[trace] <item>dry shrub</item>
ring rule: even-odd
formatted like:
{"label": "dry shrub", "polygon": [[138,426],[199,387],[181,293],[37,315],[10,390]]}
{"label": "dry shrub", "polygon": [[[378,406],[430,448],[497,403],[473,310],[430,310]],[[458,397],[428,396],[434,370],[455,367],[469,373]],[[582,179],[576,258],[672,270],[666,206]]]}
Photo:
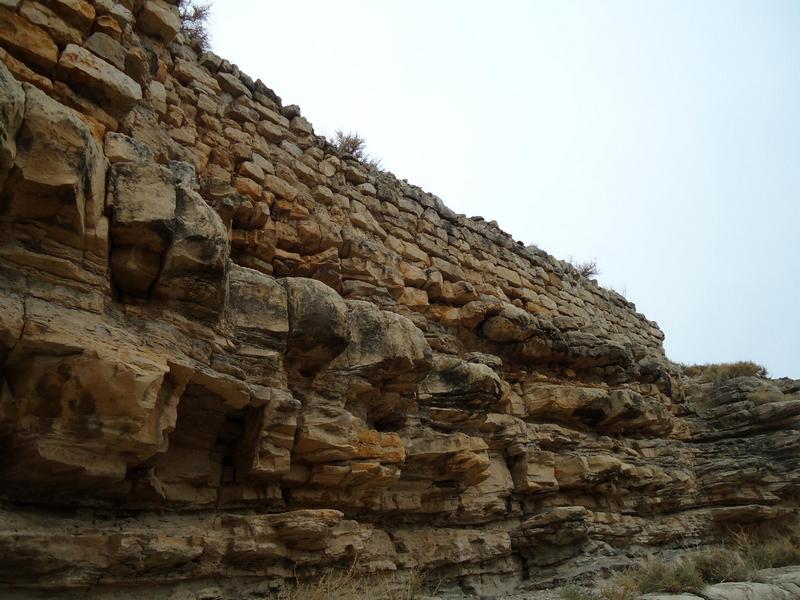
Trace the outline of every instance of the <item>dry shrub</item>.
{"label": "dry shrub", "polygon": [[372,156],[367,152],[365,139],[356,132],[352,132],[346,133],[341,130],[337,130],[334,136],[328,140],[338,154],[342,156],[350,156],[376,170],[380,170],[382,165],[381,159]]}
{"label": "dry shrub", "polygon": [[207,25],[211,10],[211,2],[205,2],[198,0],[179,0],[178,4],[181,23],[181,30],[191,45],[196,49],[202,52],[208,51],[210,47],[210,37]]}
{"label": "dry shrub", "polygon": [[701,382],[716,382],[743,376],[756,377],[760,377],[764,378],[768,376],[768,372],[766,368],[752,361],[740,361],[732,363],[724,363],[684,366],[683,371],[688,377],[695,378],[699,378]]}
{"label": "dry shrub", "polygon": [[580,275],[586,278],[594,277],[600,274],[597,264],[596,258],[590,261],[580,262],[574,262],[570,260],[570,264],[578,271]]}

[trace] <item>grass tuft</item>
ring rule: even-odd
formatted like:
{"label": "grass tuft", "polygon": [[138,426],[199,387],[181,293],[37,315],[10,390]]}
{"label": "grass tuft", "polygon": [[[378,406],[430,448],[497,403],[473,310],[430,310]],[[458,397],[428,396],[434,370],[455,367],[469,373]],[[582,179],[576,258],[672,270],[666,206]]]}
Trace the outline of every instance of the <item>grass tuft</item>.
{"label": "grass tuft", "polygon": [[787,566],[800,564],[800,531],[791,530],[787,535],[766,540],[761,540],[741,531],[734,534],[732,546],[741,555],[745,558],[753,570]]}
{"label": "grass tuft", "polygon": [[595,592],[589,589],[572,584],[568,584],[559,590],[559,596],[560,600],[603,600],[602,596]]}
{"label": "grass tuft", "polygon": [[328,569],[313,581],[303,582],[298,581],[293,587],[277,596],[277,600],[413,600],[421,591],[424,578],[420,572],[413,571],[400,575],[361,575],[355,571],[355,561],[349,569]]}
{"label": "grass tuft", "polygon": [[661,593],[699,592],[705,585],[726,582],[752,580],[756,572],[761,569],[800,564],[800,533],[791,529],[780,538],[763,539],[750,536],[743,531],[733,534],[730,544],[686,552],[683,556],[669,560],[653,557],[645,559],[637,565],[619,572],[590,589],[572,584],[563,587],[560,591],[561,600],[634,600],[646,593]]}
{"label": "grass tuft", "polygon": [[765,378],[769,375],[767,369],[761,365],[751,361],[740,361],[732,363],[722,363],[698,365],[683,365],[683,370],[684,374],[691,378],[697,378],[703,383],[724,381],[725,380],[744,376]]}

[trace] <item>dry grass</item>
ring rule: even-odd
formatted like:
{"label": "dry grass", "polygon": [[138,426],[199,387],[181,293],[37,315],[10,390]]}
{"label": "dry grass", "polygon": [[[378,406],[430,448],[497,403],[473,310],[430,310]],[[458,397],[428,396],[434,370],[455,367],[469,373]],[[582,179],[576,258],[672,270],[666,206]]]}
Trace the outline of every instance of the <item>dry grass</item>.
{"label": "dry grass", "polygon": [[754,570],[800,564],[800,531],[791,528],[788,533],[778,538],[772,538],[768,540],[761,540],[741,531],[733,535],[732,547],[745,558]]}
{"label": "dry grass", "polygon": [[688,557],[670,561],[654,558],[646,560],[636,568],[628,569],[615,575],[600,588],[602,597],[607,600],[631,600],[642,594],[654,592],[678,592],[695,590],[703,586],[703,580],[693,561]]}
{"label": "dry grass", "polygon": [[661,592],[674,593],[700,591],[706,584],[751,580],[756,572],[761,569],[800,564],[800,533],[791,530],[786,536],[770,539],[759,539],[741,532],[734,534],[728,545],[687,552],[681,557],[668,560],[661,558],[648,558],[637,565],[615,574],[592,589],[571,585],[563,587],[560,591],[562,600],[634,600],[643,594]]}
{"label": "dry grass", "polygon": [[563,587],[559,590],[561,600],[602,600],[602,597],[597,593],[591,590],[572,584],[570,584]]}
{"label": "dry grass", "polygon": [[355,562],[348,570],[330,569],[324,572],[314,581],[298,582],[290,589],[278,595],[277,600],[413,600],[422,591],[423,577],[417,570],[400,575],[360,575],[355,570]]}
{"label": "dry grass", "polygon": [[761,365],[751,361],[741,361],[733,363],[725,363],[683,366],[683,371],[688,377],[695,378],[699,378],[701,382],[715,382],[743,376],[756,377],[767,377],[768,373],[767,369]]}
{"label": "dry grass", "polygon": [[746,554],[741,552],[734,547],[723,546],[693,553],[690,559],[703,583],[717,583],[729,581],[745,581],[750,579],[756,570]]}

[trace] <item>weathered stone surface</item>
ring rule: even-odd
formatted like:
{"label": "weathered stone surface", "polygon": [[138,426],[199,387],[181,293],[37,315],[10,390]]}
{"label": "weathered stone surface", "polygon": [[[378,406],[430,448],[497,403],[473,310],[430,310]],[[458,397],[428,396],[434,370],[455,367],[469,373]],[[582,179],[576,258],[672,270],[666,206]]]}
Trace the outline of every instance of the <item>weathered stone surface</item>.
{"label": "weathered stone surface", "polygon": [[792,600],[797,599],[797,595],[775,585],[753,582],[727,582],[705,587],[702,591],[703,597],[707,600]]}
{"label": "weathered stone surface", "polygon": [[[0,73],[0,528],[0,595],[127,597],[145,588],[149,598],[270,597],[287,579],[313,577],[332,565],[378,574],[424,572],[451,592],[490,596],[622,566],[642,555],[720,540],[738,527],[780,531],[796,514],[800,476],[800,383],[743,377],[715,383],[691,379],[664,357],[662,332],[624,299],[535,247],[524,248],[490,222],[456,215],[436,196],[333,150],[294,107],[220,57],[196,54],[178,33],[175,1],[25,0],[25,11],[0,7]],[[700,595],[772,593],[795,592],[796,573],[764,573],[757,583],[721,584]]]}
{"label": "weathered stone surface", "polygon": [[111,64],[120,70],[125,70],[126,52],[122,45],[107,34],[100,32],[95,32],[85,41],[85,47],[98,56]]}
{"label": "weathered stone surface", "polygon": [[83,48],[70,43],[59,56],[58,70],[62,77],[79,92],[84,92],[99,102],[101,106],[116,114],[123,114],[142,98],[141,86],[124,73],[112,65]]}
{"label": "weathered stone surface", "polygon": [[160,300],[174,300],[199,307],[203,313],[218,315],[223,311],[227,292],[227,274],[229,250],[226,229],[217,213],[195,192],[183,186],[177,187],[175,222],[172,242],[162,257],[160,274],[153,290],[153,297]]}
{"label": "weathered stone surface", "polygon": [[153,153],[148,146],[124,134],[113,132],[109,132],[106,136],[104,142],[104,152],[110,163],[125,162],[153,162]]}
{"label": "weathered stone surface", "polygon": [[157,36],[165,43],[170,43],[180,30],[181,24],[177,7],[161,0],[145,0],[142,4],[139,12],[137,16],[137,23],[145,32]]}
{"label": "weathered stone surface", "polygon": [[72,247],[96,249],[95,242],[89,239],[99,229],[105,230],[103,214],[106,167],[106,160],[88,128],[73,111],[53,100],[35,87],[25,84],[25,117],[17,136],[17,152],[3,195],[2,212],[7,218],[30,222],[42,223],[53,238]]}
{"label": "weathered stone surface", "polygon": [[482,326],[482,335],[488,339],[497,342],[521,342],[533,336],[538,324],[534,317],[529,313],[512,305],[508,305],[498,314],[487,319]]}
{"label": "weathered stone surface", "polygon": [[25,18],[5,8],[0,5],[0,44],[21,59],[32,63],[36,68],[49,70],[54,67],[58,58],[58,48],[50,36],[42,29]]}
{"label": "weathered stone surface", "polygon": [[303,373],[310,373],[327,364],[344,350],[348,340],[348,320],[346,304],[336,292],[321,282],[309,279],[289,278],[280,281],[287,293],[290,328],[288,340],[288,354]]}
{"label": "weathered stone surface", "polygon": [[704,600],[699,596],[688,593],[678,593],[674,594],[670,593],[652,593],[641,596],[641,600]]}
{"label": "weathered stone surface", "polygon": [[176,217],[177,194],[175,176],[169,169],[151,161],[142,163],[128,162],[119,162],[113,165],[111,169],[107,203],[113,210],[112,233],[114,246],[135,245],[157,253],[163,252],[171,242],[172,232],[172,225]]}
{"label": "weathered stone surface", "polygon": [[22,121],[25,107],[25,94],[22,87],[14,78],[5,66],[0,62],[0,189],[2,189],[16,154],[16,137]]}
{"label": "weathered stone surface", "polygon": [[229,93],[235,97],[242,96],[250,96],[252,95],[248,88],[233,74],[219,72],[221,73],[217,73],[216,78],[219,83],[222,90]]}
{"label": "weathered stone surface", "polygon": [[[55,12],[60,15],[69,23],[83,32],[88,32],[91,28],[95,20],[96,14],[95,6],[85,0],[46,0],[45,4]],[[118,8],[124,8],[121,4]]]}
{"label": "weathered stone surface", "polygon": [[290,201],[295,198],[297,194],[296,189],[282,179],[273,175],[269,174],[264,177],[264,183],[265,187],[280,197]]}
{"label": "weathered stone surface", "polygon": [[21,83],[30,83],[48,93],[52,91],[54,86],[52,81],[44,76],[40,75],[30,68],[23,62],[17,59],[7,52],[4,48],[0,47],[0,60],[11,73],[14,78]]}
{"label": "weathered stone surface", "polygon": [[[8,393],[3,402],[17,402],[15,417],[17,423],[4,465],[4,479],[24,495],[56,485],[55,494],[69,494],[70,490],[100,487],[123,482],[128,462],[148,457],[165,444],[163,431],[174,418],[175,398],[159,397],[168,368],[163,359],[130,347],[119,347],[107,333],[104,340],[79,337],[93,321],[80,311],[54,313],[41,303],[26,313],[26,324],[21,337],[7,357]],[[77,446],[69,440],[84,438],[85,443]]]}
{"label": "weathered stone surface", "polygon": [[794,595],[793,597],[800,595],[800,566],[796,565],[792,566],[764,569],[757,572],[754,577],[757,581],[770,584],[778,587]]}
{"label": "weathered stone surface", "polygon": [[289,332],[289,311],[287,291],[278,281],[255,270],[233,266],[230,275],[229,317],[235,328],[237,340],[255,346],[269,347],[274,345],[284,350]]}
{"label": "weathered stone surface", "polygon": [[179,58],[175,63],[173,75],[178,81],[184,84],[198,86],[210,92],[208,93],[215,94],[221,92],[220,86],[216,79],[210,75],[206,70],[199,65]]}
{"label": "weathered stone surface", "polygon": [[29,21],[45,30],[59,46],[63,46],[67,44],[81,44],[85,38],[84,33],[63,19],[56,13],[45,5],[34,0],[25,0],[20,7],[19,13]]}

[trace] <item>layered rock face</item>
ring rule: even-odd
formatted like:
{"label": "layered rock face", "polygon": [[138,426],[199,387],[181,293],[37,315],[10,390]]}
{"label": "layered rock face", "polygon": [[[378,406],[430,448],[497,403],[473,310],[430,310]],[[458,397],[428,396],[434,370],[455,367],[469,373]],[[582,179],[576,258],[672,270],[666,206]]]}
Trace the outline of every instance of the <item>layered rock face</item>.
{"label": "layered rock face", "polygon": [[4,0],[0,7],[0,587],[21,597],[70,593],[117,597],[127,588],[167,597],[179,589],[191,595],[213,580],[230,598],[262,593],[288,579],[354,563],[362,573],[422,571],[442,589],[491,594],[613,566],[654,549],[714,541],[732,526],[779,523],[796,515],[800,483],[800,382],[740,378],[721,384],[691,382],[664,357],[661,331],[629,302],[533,246],[525,248],[489,222],[454,214],[435,196],[335,152],[295,108],[218,56],[196,53],[182,35],[176,7],[161,0]]}

